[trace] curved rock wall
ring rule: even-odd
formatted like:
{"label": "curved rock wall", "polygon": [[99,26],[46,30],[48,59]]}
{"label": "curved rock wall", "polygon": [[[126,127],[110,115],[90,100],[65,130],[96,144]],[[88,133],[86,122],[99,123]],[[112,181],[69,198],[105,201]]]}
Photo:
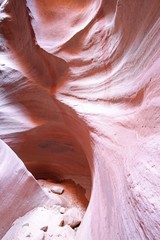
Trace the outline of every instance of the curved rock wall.
{"label": "curved rock wall", "polygon": [[41,189],[39,185],[35,180],[32,175],[28,172],[25,166],[12,150],[0,139],[0,171],[1,175],[0,176],[0,194],[1,198],[0,213],[0,238],[2,239],[3,236],[10,227],[14,220],[19,217],[25,214],[25,213],[33,208],[38,206],[43,203],[48,201],[48,198]]}
{"label": "curved rock wall", "polygon": [[78,231],[77,239],[99,240],[106,239],[116,240],[121,239],[126,240],[130,239],[137,240],[143,239],[158,240],[160,233],[159,221],[160,217],[160,171],[159,167],[160,95],[159,79],[160,73],[160,0],[131,1],[95,0],[76,1],[72,0],[46,1],[35,0],[19,1],[10,0],[2,3],[0,28],[1,34],[1,55],[0,136],[18,155],[24,162],[29,170],[37,177],[71,178],[78,182],[90,192],[90,177],[92,185],[90,202],[83,221]]}

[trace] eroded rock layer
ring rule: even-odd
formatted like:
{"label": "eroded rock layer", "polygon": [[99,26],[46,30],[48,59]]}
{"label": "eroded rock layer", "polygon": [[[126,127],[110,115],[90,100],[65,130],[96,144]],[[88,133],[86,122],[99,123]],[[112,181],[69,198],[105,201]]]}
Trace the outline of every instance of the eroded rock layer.
{"label": "eroded rock layer", "polygon": [[[90,202],[82,223],[77,233],[77,239],[98,240],[106,239],[115,240],[121,239],[126,240],[131,239],[136,240],[147,239],[159,240],[160,232],[159,220],[160,216],[160,171],[159,167],[160,145],[160,46],[160,0],[138,0],[134,1],[128,0],[86,0],[82,1],[68,0],[50,1],[34,0],[8,1],[1,2],[0,19],[0,65],[1,72],[0,91],[0,136],[17,154],[36,178],[72,179],[86,188],[88,200],[91,192]],[[9,184],[8,175],[3,172],[2,185]],[[5,206],[2,210],[8,214]],[[21,181],[16,188],[21,188]],[[30,208],[34,207],[31,200]],[[8,198],[7,192],[3,197]]]}

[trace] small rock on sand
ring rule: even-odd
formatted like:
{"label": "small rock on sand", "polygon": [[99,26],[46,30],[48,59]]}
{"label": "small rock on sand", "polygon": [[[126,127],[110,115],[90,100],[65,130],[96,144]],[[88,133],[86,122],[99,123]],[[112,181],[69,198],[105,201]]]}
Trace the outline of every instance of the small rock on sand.
{"label": "small rock on sand", "polygon": [[67,211],[66,212],[63,216],[64,221],[64,225],[68,225],[73,228],[80,224],[82,220],[83,216],[79,209],[75,207],[72,208]]}
{"label": "small rock on sand", "polygon": [[66,211],[67,210],[63,207],[61,207],[59,211],[60,211],[61,214],[64,214]]}
{"label": "small rock on sand", "polygon": [[40,229],[41,230],[45,232],[47,232],[48,228],[48,226],[45,226]]}
{"label": "small rock on sand", "polygon": [[51,192],[58,194],[62,194],[64,192],[64,188],[59,186],[54,186],[53,188],[52,186]]}

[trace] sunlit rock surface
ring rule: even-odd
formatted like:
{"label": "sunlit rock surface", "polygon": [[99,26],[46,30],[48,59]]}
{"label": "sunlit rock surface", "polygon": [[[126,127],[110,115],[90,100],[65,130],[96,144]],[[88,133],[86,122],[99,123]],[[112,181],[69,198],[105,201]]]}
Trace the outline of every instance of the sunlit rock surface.
{"label": "sunlit rock surface", "polygon": [[28,172],[24,165],[21,161],[11,149],[4,143],[0,139],[0,160],[1,158],[0,165],[0,197],[1,201],[0,208],[0,239],[4,235],[15,219],[23,215],[28,211],[35,207],[39,206],[41,204],[46,203],[49,199],[41,189],[39,185],[35,180],[32,175]]}
{"label": "sunlit rock surface", "polygon": [[[0,21],[0,78],[0,138],[7,143],[24,163],[30,172],[37,178],[72,179],[86,189],[86,194],[90,201],[83,221],[77,233],[77,240],[120,240],[139,240],[144,239],[159,240],[160,230],[160,96],[160,0],[126,0],[120,1],[108,0],[69,0],[49,1],[35,0],[12,0],[1,2]],[[8,170],[2,168],[1,164],[7,164],[7,157],[0,156],[0,169],[3,174],[0,180],[1,188],[11,184],[8,177],[9,171],[13,171],[16,158],[11,156],[13,164],[6,165]],[[17,185],[18,202],[26,200],[20,190],[22,186],[22,181],[13,180],[12,184]],[[8,192],[0,193],[6,200],[3,210],[7,219],[9,213],[6,204],[9,197]],[[34,207],[34,195],[31,194],[30,206],[22,208],[24,213]],[[15,209],[11,208],[10,213],[15,219]],[[26,178],[25,186],[30,186]],[[16,214],[21,214],[21,210],[17,210]],[[29,173],[25,168],[27,178]],[[6,151],[11,151],[5,146]],[[32,179],[34,185],[36,181]]]}

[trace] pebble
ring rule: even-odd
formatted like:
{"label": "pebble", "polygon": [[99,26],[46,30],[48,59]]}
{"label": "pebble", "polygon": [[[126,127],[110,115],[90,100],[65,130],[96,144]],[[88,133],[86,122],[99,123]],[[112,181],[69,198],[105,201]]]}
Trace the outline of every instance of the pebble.
{"label": "pebble", "polygon": [[58,224],[58,226],[63,227],[64,225],[64,220],[62,218]]}
{"label": "pebble", "polygon": [[53,188],[52,186],[51,192],[58,194],[62,194],[64,192],[64,188],[59,186],[54,186]]}
{"label": "pebble", "polygon": [[48,228],[48,226],[45,226],[40,229],[41,230],[45,232],[47,232]]}
{"label": "pebble", "polygon": [[25,223],[21,226],[24,227],[28,227],[29,225],[29,223]]}
{"label": "pebble", "polygon": [[64,214],[66,211],[67,210],[63,207],[61,207],[59,211],[60,211],[61,214]]}
{"label": "pebble", "polygon": [[79,209],[75,207],[74,207],[70,209],[66,211],[66,212],[63,216],[64,221],[64,225],[68,225],[73,228],[77,226],[81,223],[83,217]]}

